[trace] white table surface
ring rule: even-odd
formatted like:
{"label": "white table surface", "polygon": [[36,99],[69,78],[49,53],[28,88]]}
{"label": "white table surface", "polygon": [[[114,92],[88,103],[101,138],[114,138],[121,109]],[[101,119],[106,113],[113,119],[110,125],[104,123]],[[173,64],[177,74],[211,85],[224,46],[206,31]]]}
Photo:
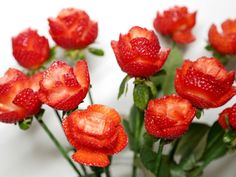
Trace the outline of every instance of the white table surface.
{"label": "white table surface", "polygon": [[[120,32],[125,33],[133,26],[137,25],[151,29],[153,29],[152,23],[157,11],[161,11],[175,5],[185,5],[189,7],[190,11],[198,10],[197,23],[194,32],[197,37],[197,41],[189,45],[184,57],[194,60],[203,55],[210,56],[210,53],[204,50],[206,43],[208,29],[213,22],[219,24],[227,18],[236,18],[235,8],[236,4],[236,0],[131,0],[53,0],[44,0],[40,1],[26,0],[9,0],[5,1],[0,1],[0,20],[1,24],[0,31],[0,75],[4,74],[8,67],[18,67],[11,53],[11,37],[28,27],[38,30],[41,35],[44,35],[50,39],[51,44],[53,44],[48,33],[48,28],[47,17],[55,17],[62,8],[73,7],[83,9],[95,20],[99,22],[99,36],[95,45],[104,48],[106,55],[102,58],[94,57],[89,54],[89,65],[93,90],[92,90],[95,102],[115,107],[122,114],[127,114],[132,102],[132,84],[130,84],[129,91],[126,97],[122,97],[119,101],[116,99],[119,85],[125,74],[119,69],[110,45],[111,40],[117,40]],[[39,127],[35,121],[30,130],[25,132],[20,130],[18,126],[0,123],[0,177],[31,177],[76,176],[72,169],[57,151],[52,143],[44,132]],[[204,177],[235,177],[236,156],[235,153],[214,162],[210,165],[205,172]],[[127,168],[128,160],[131,155],[128,151],[125,151],[115,158],[115,164],[113,168],[113,177],[129,177],[129,168]],[[52,111],[49,109],[45,116],[45,120],[53,131],[66,146],[67,143],[65,137],[58,125],[58,122]],[[233,99],[221,108],[205,111],[204,117],[200,121],[211,123],[216,119],[219,112],[224,108],[231,105],[236,102],[236,96]],[[83,105],[86,106],[87,100]]]}

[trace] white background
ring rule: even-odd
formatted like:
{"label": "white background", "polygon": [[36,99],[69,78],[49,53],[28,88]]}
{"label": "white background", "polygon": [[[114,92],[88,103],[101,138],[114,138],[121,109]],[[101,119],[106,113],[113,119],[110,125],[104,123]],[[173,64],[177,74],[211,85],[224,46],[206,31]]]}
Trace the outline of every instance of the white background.
{"label": "white background", "polygon": [[[11,41],[11,37],[17,34],[28,27],[34,29],[38,29],[39,34],[44,35],[50,39],[51,44],[53,44],[48,33],[48,27],[47,18],[56,16],[62,8],[71,7],[75,7],[87,11],[91,18],[99,22],[99,36],[95,45],[104,48],[106,56],[102,58],[94,57],[90,55],[88,57],[91,74],[92,90],[95,102],[115,107],[122,114],[127,114],[132,102],[132,85],[130,84],[128,95],[118,100],[116,99],[119,85],[125,74],[119,69],[109,43],[112,39],[117,40],[120,32],[125,34],[132,26],[137,25],[151,29],[153,29],[152,23],[157,11],[161,11],[175,5],[187,5],[191,11],[198,10],[197,23],[194,32],[197,37],[197,41],[189,45],[184,56],[193,60],[198,58],[203,55],[210,56],[210,54],[203,49],[206,44],[208,27],[214,22],[219,25],[223,21],[228,18],[236,18],[235,8],[236,0],[139,0],[54,0],[41,1],[25,0],[9,0],[7,1],[0,1],[0,20],[1,24],[0,31],[0,75],[2,76],[9,67],[19,67],[12,56]],[[0,177],[18,177],[16,176],[30,177],[75,176],[74,172],[64,159],[59,154],[52,143],[44,132],[39,127],[35,121],[30,130],[25,132],[20,130],[17,126],[0,123]],[[203,177],[235,177],[236,153],[212,163],[206,171]],[[113,175],[115,177],[126,177],[130,176],[127,166],[129,163],[128,159],[131,154],[126,151],[120,154],[120,160],[115,160]],[[66,146],[66,140],[53,113],[49,111],[45,116],[45,120],[53,131]],[[201,121],[211,123],[216,119],[218,114],[223,108],[219,108],[206,111],[204,116]],[[231,106],[236,101],[235,97],[223,107]],[[162,40],[161,41],[162,45],[166,46]],[[119,169],[124,168],[124,170]]]}

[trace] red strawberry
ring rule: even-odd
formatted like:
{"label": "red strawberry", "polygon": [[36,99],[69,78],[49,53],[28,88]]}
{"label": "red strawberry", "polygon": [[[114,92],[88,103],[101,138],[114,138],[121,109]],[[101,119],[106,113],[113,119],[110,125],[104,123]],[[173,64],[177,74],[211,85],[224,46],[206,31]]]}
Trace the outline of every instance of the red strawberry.
{"label": "red strawberry", "polygon": [[220,53],[225,54],[236,54],[236,20],[232,20],[228,19],[222,23],[222,26],[223,32],[221,33],[218,32],[216,25],[213,24],[210,28],[208,34],[209,42],[215,50],[216,50]]}
{"label": "red strawberry", "polygon": [[66,118],[63,121],[63,128],[68,140],[78,151],[71,157],[76,161],[83,164],[87,165],[103,167],[107,166],[109,163],[108,156],[119,152],[124,149],[127,144],[128,140],[127,136],[123,128],[120,123],[120,117],[118,113],[114,109],[101,105],[91,105],[85,110],[81,111],[77,110],[72,113]]}
{"label": "red strawberry", "polygon": [[43,36],[39,36],[36,30],[27,29],[19,34],[18,35],[18,36],[12,38],[12,42],[13,54],[18,63],[24,67],[30,69],[34,69],[39,67],[49,58],[50,52],[49,44],[47,39]]}
{"label": "red strawberry", "polygon": [[117,61],[123,71],[127,73],[128,75],[136,77],[146,77],[152,75],[160,70],[169,55],[170,49],[160,50],[160,45],[157,37],[153,31],[148,31],[147,29],[136,26],[129,30],[128,34],[124,35],[120,35],[119,41],[111,41],[111,45],[115,54]]}
{"label": "red strawberry", "polygon": [[233,71],[229,72],[226,71],[221,63],[217,59],[213,58],[202,57],[193,62],[186,60],[181,69],[177,69],[175,81],[175,87],[178,94],[183,97],[191,101],[196,107],[201,108],[207,108],[218,107],[224,104],[236,94],[236,87],[232,86],[234,80],[235,74]]}
{"label": "red strawberry", "polygon": [[192,107],[191,103],[187,100],[175,95],[170,95],[172,96],[166,96],[158,99],[152,100],[149,102],[147,110],[145,112],[145,127],[148,133],[159,138],[172,139],[177,138],[184,134],[188,129],[189,125],[190,125],[195,115],[195,108]]}
{"label": "red strawberry", "polygon": [[0,121],[8,123],[14,123],[16,122],[24,119],[35,114],[39,111],[41,104],[41,102],[39,101],[37,93],[33,91],[30,87],[30,83],[28,78],[20,71],[15,69],[9,69],[1,79],[0,77]]}
{"label": "red strawberry", "polygon": [[85,11],[80,10],[72,8],[68,8],[66,9],[62,9],[56,19],[50,18],[48,19],[50,28],[50,34],[55,42],[60,46],[63,48],[68,49],[73,49],[84,48],[95,41],[96,38],[98,33],[98,27],[97,23],[92,21],[89,17]]}
{"label": "red strawberry", "polygon": [[89,78],[88,69],[87,65],[85,61],[80,61],[76,64],[76,68],[74,69],[62,61],[57,61],[52,64],[43,74],[43,78],[40,83],[39,97],[41,101],[56,109],[68,111],[73,109],[77,107],[82,101],[85,97],[88,91],[89,85]]}
{"label": "red strawberry", "polygon": [[158,12],[156,17],[153,23],[154,27],[156,30],[164,35],[170,35],[173,39],[175,42],[183,44],[189,43],[194,41],[195,37],[192,35],[191,31],[195,24],[196,18],[196,12],[193,13],[189,13],[187,7],[182,7],[176,6],[174,7],[164,11],[163,14],[162,14]]}

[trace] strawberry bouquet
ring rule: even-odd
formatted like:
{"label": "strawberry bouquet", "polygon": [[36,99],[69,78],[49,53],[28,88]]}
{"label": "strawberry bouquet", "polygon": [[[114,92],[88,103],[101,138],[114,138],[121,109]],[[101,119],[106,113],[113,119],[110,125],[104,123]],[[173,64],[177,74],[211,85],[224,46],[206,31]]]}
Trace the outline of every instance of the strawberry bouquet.
{"label": "strawberry bouquet", "polygon": [[[50,35],[56,45],[50,46],[47,38],[38,34],[37,30],[28,28],[12,38],[12,52],[15,60],[25,69],[21,70],[14,68],[8,69],[0,79],[0,119],[2,123],[16,124],[23,130],[28,130],[34,119],[47,134],[61,154],[79,177],[111,177],[111,169],[113,156],[121,151],[126,147],[130,149],[133,155],[132,164],[130,168],[130,176],[137,177],[139,172],[148,177],[199,177],[212,161],[225,155],[236,148],[236,104],[222,111],[211,126],[203,123],[192,122],[196,119],[200,119],[206,109],[212,109],[217,108],[225,104],[236,95],[235,72],[226,69],[227,64],[232,60],[232,55],[236,54],[236,20],[228,19],[221,25],[224,32],[220,33],[215,25],[210,26],[208,43],[206,49],[212,52],[212,57],[201,56],[193,61],[182,58],[181,47],[195,41],[195,37],[192,31],[196,22],[197,12],[189,12],[187,7],[174,6],[162,12],[158,12],[153,22],[154,30],[134,25],[126,34],[120,34],[118,40],[111,40],[111,47],[120,69],[127,74],[121,82],[118,94],[118,99],[128,91],[129,83],[133,82],[133,105],[128,116],[122,116],[112,107],[98,103],[94,103],[92,96],[92,88],[86,54],[89,53],[100,58],[105,53],[102,49],[91,47],[98,35],[98,23],[93,21],[85,11],[74,8],[66,8],[61,10],[57,17],[48,19]],[[49,109],[53,109],[58,120],[58,128],[62,128],[71,147],[64,147],[47,125],[44,114]],[[165,47],[160,44],[157,33],[167,38],[172,45]],[[84,109],[79,106],[88,97],[90,104]]]}

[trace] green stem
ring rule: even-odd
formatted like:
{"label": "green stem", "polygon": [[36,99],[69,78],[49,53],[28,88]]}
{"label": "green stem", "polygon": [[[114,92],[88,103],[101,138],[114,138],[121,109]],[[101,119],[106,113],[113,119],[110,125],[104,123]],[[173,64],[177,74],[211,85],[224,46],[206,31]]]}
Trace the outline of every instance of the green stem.
{"label": "green stem", "polygon": [[48,135],[49,137],[53,142],[62,155],[68,162],[75,171],[79,176],[79,177],[83,177],[82,176],[80,172],[72,161],[69,157],[66,151],[59,142],[49,129],[42,119],[37,119],[37,120],[40,125],[45,131]]}
{"label": "green stem", "polygon": [[92,96],[91,89],[89,89],[89,95],[90,105],[94,104],[94,102]]}
{"label": "green stem", "polygon": [[137,152],[134,152],[133,160],[132,173],[132,177],[136,177],[137,175],[137,168],[135,164],[135,161],[137,157]]}
{"label": "green stem", "polygon": [[109,166],[107,166],[106,168],[105,166],[104,172],[105,170],[106,177],[111,177],[110,170],[109,171]]}
{"label": "green stem", "polygon": [[143,122],[141,118],[142,116],[143,118],[143,111],[140,111],[139,108],[136,107],[137,110],[138,108],[138,113],[140,117],[137,119],[135,119],[134,132],[134,140],[135,146],[133,158],[132,175],[132,177],[136,177],[137,175],[137,168],[135,164],[135,162],[139,154],[140,150],[140,141],[143,124]]}
{"label": "green stem", "polygon": [[155,167],[155,173],[157,177],[159,177],[160,166],[161,164],[162,153],[165,142],[163,139],[161,139],[159,144],[159,148],[158,149],[156,162]]}
{"label": "green stem", "polygon": [[101,177],[101,173],[99,172],[95,172],[96,177]]}
{"label": "green stem", "polygon": [[55,114],[56,114],[58,119],[61,124],[62,124],[62,119],[58,111],[54,109]]}
{"label": "green stem", "polygon": [[80,166],[82,169],[85,176],[89,175],[88,174],[86,169],[84,165],[80,164]]}

